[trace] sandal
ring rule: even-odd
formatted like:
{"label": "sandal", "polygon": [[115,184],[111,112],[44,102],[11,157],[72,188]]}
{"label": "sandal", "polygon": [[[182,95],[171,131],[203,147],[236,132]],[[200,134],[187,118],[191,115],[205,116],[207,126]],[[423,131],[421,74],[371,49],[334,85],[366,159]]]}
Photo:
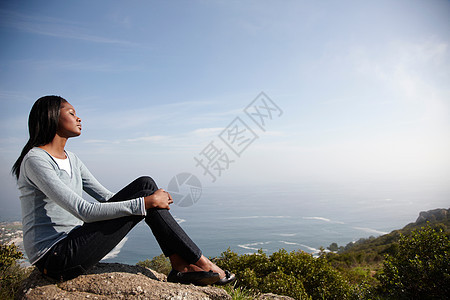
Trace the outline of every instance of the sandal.
{"label": "sandal", "polygon": [[217,285],[225,285],[233,282],[237,279],[236,278],[235,274],[230,272],[227,270],[225,270],[225,277],[221,279],[214,283]]}
{"label": "sandal", "polygon": [[211,271],[207,272],[206,271],[192,272],[180,272],[172,269],[167,278],[167,282],[186,284],[192,284],[202,286],[214,284],[220,280],[219,274]]}

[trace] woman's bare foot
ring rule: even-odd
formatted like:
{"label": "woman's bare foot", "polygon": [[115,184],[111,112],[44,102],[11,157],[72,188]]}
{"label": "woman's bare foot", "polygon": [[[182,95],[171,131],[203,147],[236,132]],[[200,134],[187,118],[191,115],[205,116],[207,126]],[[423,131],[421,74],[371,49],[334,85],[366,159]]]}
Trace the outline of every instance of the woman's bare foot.
{"label": "woman's bare foot", "polygon": [[168,256],[170,260],[173,269],[179,272],[195,272],[204,271],[203,269],[195,265],[191,264],[189,264],[182,258],[177,254],[176,254]]}
{"label": "woman's bare foot", "polygon": [[189,264],[182,258],[178,254],[174,254],[169,256],[171,262],[172,268],[179,272],[195,272],[204,271],[208,272],[211,271],[215,272],[219,274],[220,279],[224,278],[226,275],[224,271],[216,265],[209,260],[209,259],[202,255],[200,259],[194,264]]}

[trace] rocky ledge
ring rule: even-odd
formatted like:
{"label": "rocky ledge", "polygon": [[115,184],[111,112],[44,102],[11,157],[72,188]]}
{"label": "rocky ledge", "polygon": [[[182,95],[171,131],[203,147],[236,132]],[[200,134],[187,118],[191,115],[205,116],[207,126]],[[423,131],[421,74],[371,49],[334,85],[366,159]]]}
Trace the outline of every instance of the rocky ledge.
{"label": "rocky ledge", "polygon": [[[65,299],[69,300],[76,299],[172,299],[206,299],[232,299],[230,295],[223,289],[212,286],[202,287],[191,285],[185,285],[167,282],[165,275],[144,267],[119,264],[103,263],[99,263],[86,274],[71,280],[65,281],[56,281],[47,277],[42,275],[39,271],[33,270],[29,277],[24,281],[21,289],[22,293],[18,298],[23,299]],[[270,294],[263,294],[258,299],[292,299],[292,298]]]}

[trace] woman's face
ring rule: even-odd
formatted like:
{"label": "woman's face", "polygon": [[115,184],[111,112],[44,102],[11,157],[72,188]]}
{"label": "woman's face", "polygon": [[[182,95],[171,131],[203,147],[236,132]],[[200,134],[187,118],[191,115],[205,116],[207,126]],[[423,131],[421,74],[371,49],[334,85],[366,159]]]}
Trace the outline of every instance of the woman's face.
{"label": "woman's face", "polygon": [[71,104],[67,102],[61,103],[60,114],[57,132],[59,136],[68,138],[73,137],[79,136],[81,133],[81,119],[76,116],[76,112],[74,108]]}

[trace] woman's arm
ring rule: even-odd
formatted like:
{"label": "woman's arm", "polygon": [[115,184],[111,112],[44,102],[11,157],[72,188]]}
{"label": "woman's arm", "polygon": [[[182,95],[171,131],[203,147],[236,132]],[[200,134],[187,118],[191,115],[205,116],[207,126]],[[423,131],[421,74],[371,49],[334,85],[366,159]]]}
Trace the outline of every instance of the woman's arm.
{"label": "woman's arm", "polygon": [[[111,198],[114,194],[101,185],[84,164],[76,155],[73,155],[80,167],[81,174],[83,183],[83,190],[100,202],[104,202]],[[159,189],[149,196],[144,197],[145,207],[146,211],[148,209],[157,207],[160,208],[170,209],[169,205],[173,203],[173,200],[169,193],[164,191],[163,189]]]}
{"label": "woman's arm", "polygon": [[83,186],[83,190],[96,200],[102,202],[108,201],[114,194],[104,187],[92,174],[79,158],[73,155],[76,160],[78,165],[80,166],[80,170],[82,179]]}
{"label": "woman's arm", "polygon": [[[83,190],[91,196],[100,202],[104,202],[111,198],[114,194],[101,185],[88,169],[78,157],[75,158],[80,166],[81,173],[83,185]],[[161,208],[170,209],[169,205],[173,203],[173,200],[169,193],[164,191],[163,189],[159,189],[152,194],[152,195],[144,197],[145,209],[156,208],[156,207]]]}
{"label": "woman's arm", "polygon": [[140,198],[131,200],[119,202],[93,203],[85,200],[71,189],[64,183],[60,179],[50,162],[40,157],[34,156],[29,156],[24,159],[23,163],[23,174],[27,180],[50,199],[75,216],[85,222],[93,222],[117,218],[130,215],[145,215],[145,209],[143,201]]}

